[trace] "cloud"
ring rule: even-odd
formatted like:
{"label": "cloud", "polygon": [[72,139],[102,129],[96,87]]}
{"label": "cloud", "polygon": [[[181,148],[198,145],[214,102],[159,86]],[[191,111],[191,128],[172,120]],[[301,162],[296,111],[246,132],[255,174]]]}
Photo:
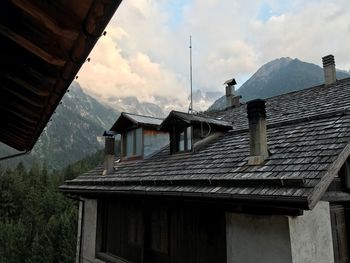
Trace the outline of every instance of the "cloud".
{"label": "cloud", "polygon": [[193,35],[193,71],[194,89],[205,91],[223,91],[222,83],[233,76],[241,84],[263,64],[275,58],[288,56],[321,65],[321,57],[330,53],[334,54],[338,68],[350,70],[350,54],[347,49],[350,38],[350,11],[347,0],[313,0],[307,1],[251,0],[243,1],[205,0],[179,1],[175,4],[165,0],[130,0],[123,1],[107,29],[107,36],[101,38],[91,54],[91,62],[84,65],[79,75],[79,81],[85,89],[103,98],[123,96],[137,96],[139,100],[153,102],[157,96],[174,97],[187,106],[189,87],[189,35]]}

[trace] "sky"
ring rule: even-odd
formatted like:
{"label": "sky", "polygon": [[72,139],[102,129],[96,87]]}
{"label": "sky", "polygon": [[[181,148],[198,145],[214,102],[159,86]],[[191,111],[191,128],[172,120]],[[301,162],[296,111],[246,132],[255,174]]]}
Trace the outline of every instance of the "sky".
{"label": "sky", "polygon": [[225,0],[124,0],[120,6],[106,29],[107,35],[101,37],[90,55],[91,61],[84,64],[80,72],[78,81],[86,91],[100,98],[135,96],[141,101],[154,102],[158,96],[175,98],[181,101],[187,101],[190,89],[189,72],[189,37],[192,36],[193,77],[193,90],[224,92],[224,81],[234,77],[238,83],[238,88],[242,84],[264,64],[274,59],[282,57],[298,58],[304,61],[322,65],[321,58],[329,53],[334,55],[337,68],[350,70],[350,5],[348,0]]}

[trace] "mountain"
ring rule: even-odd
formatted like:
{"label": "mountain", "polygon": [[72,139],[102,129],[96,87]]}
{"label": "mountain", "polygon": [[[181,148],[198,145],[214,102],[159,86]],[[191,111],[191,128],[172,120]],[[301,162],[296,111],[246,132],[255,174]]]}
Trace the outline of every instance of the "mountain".
{"label": "mountain", "polygon": [[[207,109],[210,105],[214,103],[217,98],[222,96],[223,95],[223,91],[221,92],[217,91],[213,91],[203,92],[199,89],[194,91],[192,96],[193,100],[193,106],[195,110],[199,111]],[[189,99],[190,101],[190,96]]]}
{"label": "mountain", "polygon": [[[318,85],[324,83],[324,76],[323,69],[315,64],[304,62],[298,59],[284,58],[280,58],[269,62],[261,67],[258,71],[237,90],[237,94],[242,95],[242,101],[248,101],[257,98],[266,98]],[[225,106],[225,97],[220,97],[208,110],[214,110],[223,109]],[[350,74],[345,71],[337,70],[337,78],[340,79],[350,77]]]}
{"label": "mountain", "polygon": [[[102,135],[105,129],[109,129],[116,120],[120,113],[112,108],[103,105],[93,98],[84,93],[78,82],[73,82],[61,103],[57,108],[55,113],[52,117],[52,121],[48,123],[30,154],[22,157],[13,158],[1,163],[2,166],[12,166],[22,160],[26,166],[30,166],[34,162],[45,163],[49,169],[60,169],[83,158],[88,155],[92,154],[103,147],[103,140]],[[4,144],[0,145],[0,156],[4,156],[15,152]]]}
{"label": "mountain", "polygon": [[128,112],[136,114],[152,116],[157,117],[165,117],[165,114],[166,115],[164,111],[161,107],[154,103],[146,102],[140,102],[136,97],[130,96],[126,96],[128,97],[111,97],[107,99],[108,101],[108,105],[120,112]]}

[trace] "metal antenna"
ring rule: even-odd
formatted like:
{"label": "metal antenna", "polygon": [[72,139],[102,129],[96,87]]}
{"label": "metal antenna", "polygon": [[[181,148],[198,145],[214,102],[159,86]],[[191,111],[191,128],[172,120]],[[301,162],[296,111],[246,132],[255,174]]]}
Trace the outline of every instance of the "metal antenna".
{"label": "metal antenna", "polygon": [[190,103],[189,112],[191,114],[193,114],[193,97],[192,92],[193,94],[192,89],[192,49],[191,34],[190,37],[190,47],[189,45],[190,53],[190,90],[191,88],[190,93],[190,101],[191,99]]}

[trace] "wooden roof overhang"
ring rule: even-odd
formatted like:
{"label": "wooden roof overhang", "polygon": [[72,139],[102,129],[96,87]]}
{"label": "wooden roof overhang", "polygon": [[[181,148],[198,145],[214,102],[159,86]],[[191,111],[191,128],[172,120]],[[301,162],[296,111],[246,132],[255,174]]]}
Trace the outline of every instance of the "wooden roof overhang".
{"label": "wooden roof overhang", "polygon": [[56,108],[60,101],[99,38],[121,2],[121,0],[78,0],[74,1],[60,0],[5,0],[0,2],[0,41],[1,45],[0,54],[0,121],[1,125],[0,134],[0,141],[20,151],[27,151],[31,150]]}
{"label": "wooden roof overhang", "polygon": [[233,124],[226,121],[224,121],[218,120],[197,115],[190,114],[182,112],[174,111],[173,109],[161,124],[160,126],[160,130],[165,131],[169,131],[173,130],[173,127],[178,127],[176,128],[182,129],[188,127],[192,125],[200,125],[203,123],[213,128],[217,131],[221,131],[225,132],[233,129],[232,125]]}
{"label": "wooden roof overhang", "polygon": [[129,130],[141,127],[146,128],[153,130],[157,130],[159,127],[162,120],[163,119],[152,117],[139,115],[122,112],[118,119],[117,120],[113,125],[110,130],[111,131],[121,134]]}

